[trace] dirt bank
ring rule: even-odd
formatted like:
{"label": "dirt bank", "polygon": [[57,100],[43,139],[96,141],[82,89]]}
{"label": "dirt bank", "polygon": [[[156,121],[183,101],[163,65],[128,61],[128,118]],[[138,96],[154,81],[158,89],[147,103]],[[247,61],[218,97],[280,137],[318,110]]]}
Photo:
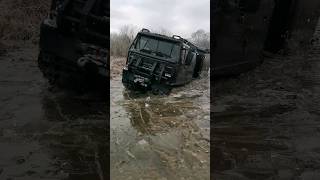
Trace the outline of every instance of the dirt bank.
{"label": "dirt bank", "polygon": [[48,15],[51,0],[30,0],[26,1],[22,0],[0,0],[0,41],[5,40],[11,40],[18,41],[16,40],[30,41],[34,43],[37,43],[39,39],[40,25],[41,21]]}

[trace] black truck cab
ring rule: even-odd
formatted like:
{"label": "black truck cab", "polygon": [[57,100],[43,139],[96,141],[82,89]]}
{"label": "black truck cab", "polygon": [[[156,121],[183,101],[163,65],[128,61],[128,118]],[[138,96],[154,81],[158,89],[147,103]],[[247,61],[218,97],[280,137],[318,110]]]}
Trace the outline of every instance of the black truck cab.
{"label": "black truck cab", "polygon": [[125,86],[130,89],[150,89],[156,92],[163,92],[168,93],[171,87],[185,84],[196,78],[200,75],[205,56],[206,51],[196,46],[190,42],[180,37],[175,35],[171,37],[150,32],[149,30],[145,29],[139,32],[131,45],[128,52],[126,64],[123,70],[123,76],[122,81]]}

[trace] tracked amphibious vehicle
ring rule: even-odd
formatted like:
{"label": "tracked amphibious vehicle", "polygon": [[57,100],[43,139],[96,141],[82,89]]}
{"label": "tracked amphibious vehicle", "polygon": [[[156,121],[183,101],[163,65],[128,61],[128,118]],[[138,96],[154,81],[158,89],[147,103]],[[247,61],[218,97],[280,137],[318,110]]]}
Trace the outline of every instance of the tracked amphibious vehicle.
{"label": "tracked amphibious vehicle", "polygon": [[161,93],[165,94],[169,93],[172,87],[185,84],[196,78],[200,75],[205,57],[205,54],[209,52],[196,46],[187,40],[175,35],[171,37],[150,32],[148,29],[142,29],[137,35],[130,47],[128,52],[126,64],[123,70],[122,82],[127,88],[135,90],[151,90],[157,94]]}
{"label": "tracked amphibious vehicle", "polygon": [[109,1],[101,0],[53,0],[49,17],[45,19],[41,25],[40,42],[40,51],[38,60],[39,68],[51,84],[74,87],[87,89],[88,88],[108,88],[109,78],[109,16]]}

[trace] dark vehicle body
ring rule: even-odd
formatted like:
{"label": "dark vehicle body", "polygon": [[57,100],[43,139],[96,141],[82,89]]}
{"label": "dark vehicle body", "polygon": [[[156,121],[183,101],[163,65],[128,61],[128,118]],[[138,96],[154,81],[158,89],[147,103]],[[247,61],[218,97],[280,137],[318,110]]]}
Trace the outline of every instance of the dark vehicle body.
{"label": "dark vehicle body", "polygon": [[39,67],[45,76],[51,83],[59,85],[75,85],[80,88],[94,86],[105,87],[109,87],[107,83],[109,76],[109,16],[109,2],[98,0],[53,0],[49,17],[45,19],[41,25],[40,40],[40,52],[38,60]]}
{"label": "dark vehicle body", "polygon": [[213,0],[211,10],[213,27],[211,31],[213,35],[212,38],[213,45],[212,50],[212,58],[213,76],[235,75],[255,67],[262,62],[265,56],[277,54],[290,45],[287,42],[294,41],[299,45],[310,40],[315,29],[316,23],[319,17],[320,1],[316,0],[226,0]]}
{"label": "dark vehicle body", "polygon": [[131,45],[128,52],[126,65],[123,69],[123,74],[122,81],[125,86],[130,89],[140,89],[151,90],[157,93],[168,93],[171,87],[185,84],[189,82],[193,79],[199,77],[205,57],[206,51],[198,47],[177,35],[170,37],[150,32],[149,30],[144,29],[139,32]]}
{"label": "dark vehicle body", "polygon": [[213,52],[213,60],[212,64],[213,68],[213,75],[222,75],[237,74],[254,67],[261,62],[261,54],[268,31],[269,20],[271,19],[272,11],[274,4],[273,0],[236,1],[226,0],[213,0],[213,39],[214,43]]}

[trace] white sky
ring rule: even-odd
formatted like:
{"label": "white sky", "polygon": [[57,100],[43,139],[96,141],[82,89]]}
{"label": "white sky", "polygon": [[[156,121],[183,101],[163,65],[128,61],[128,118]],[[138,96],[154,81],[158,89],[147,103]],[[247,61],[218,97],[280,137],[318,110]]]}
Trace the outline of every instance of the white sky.
{"label": "white sky", "polygon": [[169,31],[174,34],[179,35],[185,38],[189,38],[192,32],[194,32],[199,29],[203,29],[208,32],[210,31],[210,0],[111,0],[110,5],[111,17],[110,24],[111,32],[118,32],[122,25],[133,25],[139,30],[143,28],[154,29],[159,29],[163,28]]}

